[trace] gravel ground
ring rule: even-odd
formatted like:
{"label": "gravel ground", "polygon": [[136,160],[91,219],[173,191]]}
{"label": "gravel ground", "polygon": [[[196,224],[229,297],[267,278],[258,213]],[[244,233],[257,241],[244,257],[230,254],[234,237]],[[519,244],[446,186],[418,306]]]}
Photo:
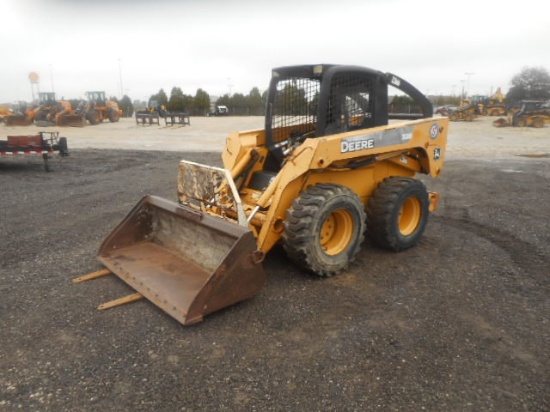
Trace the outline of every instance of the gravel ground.
{"label": "gravel ground", "polygon": [[[97,304],[131,293],[131,289],[114,276],[74,285],[71,279],[101,268],[94,256],[102,240],[145,193],[175,199],[176,166],[181,158],[219,166],[219,152],[74,149],[69,158],[52,161],[52,173],[44,173],[40,158],[0,159],[1,217],[0,282],[0,410],[57,411],[131,410],[136,411],[343,411],[387,410],[472,411],[550,411],[550,304],[549,299],[550,235],[550,158],[507,155],[489,159],[469,155],[490,146],[489,140],[454,146],[441,178],[426,181],[430,189],[441,192],[440,208],[432,216],[419,246],[401,253],[386,252],[366,243],[349,271],[322,281],[298,271],[277,247],[266,257],[267,285],[258,296],[210,316],[198,325],[184,327],[146,300],[107,311],[95,311]],[[523,142],[522,154],[544,151],[547,144],[538,138],[535,150]],[[512,141],[511,130],[497,130],[488,139]]]}

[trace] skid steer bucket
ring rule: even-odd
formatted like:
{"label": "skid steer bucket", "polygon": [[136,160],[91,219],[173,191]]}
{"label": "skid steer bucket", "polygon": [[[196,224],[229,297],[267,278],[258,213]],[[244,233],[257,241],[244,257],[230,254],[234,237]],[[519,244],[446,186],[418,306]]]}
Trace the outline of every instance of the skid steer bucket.
{"label": "skid steer bucket", "polygon": [[107,268],[144,296],[184,325],[200,322],[205,315],[251,297],[261,289],[265,282],[265,273],[261,265],[262,254],[258,252],[255,238],[249,229],[195,209],[153,196],[145,196],[105,240],[100,248],[98,258]]}

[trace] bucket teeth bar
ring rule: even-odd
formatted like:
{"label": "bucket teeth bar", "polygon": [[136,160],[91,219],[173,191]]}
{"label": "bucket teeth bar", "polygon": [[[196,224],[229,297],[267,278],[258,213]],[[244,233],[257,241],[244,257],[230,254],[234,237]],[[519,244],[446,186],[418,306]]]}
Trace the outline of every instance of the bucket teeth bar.
{"label": "bucket teeth bar", "polygon": [[[103,310],[119,306],[137,301],[142,299],[145,297],[140,293],[136,292],[127,296],[110,301],[102,304],[98,306],[97,310]],[[107,276],[114,273],[108,269],[103,269],[98,271],[87,274],[77,278],[73,279],[73,283],[80,283],[91,280],[96,279]]]}
{"label": "bucket teeth bar", "polygon": [[95,279],[106,276],[113,273],[108,269],[103,269],[98,271],[73,279],[73,283],[79,283]]}
{"label": "bucket teeth bar", "polygon": [[97,310],[103,310],[108,309],[137,301],[138,301],[144,298],[144,296],[140,293],[135,293],[131,294],[124,297],[113,300],[102,304],[98,306]]}

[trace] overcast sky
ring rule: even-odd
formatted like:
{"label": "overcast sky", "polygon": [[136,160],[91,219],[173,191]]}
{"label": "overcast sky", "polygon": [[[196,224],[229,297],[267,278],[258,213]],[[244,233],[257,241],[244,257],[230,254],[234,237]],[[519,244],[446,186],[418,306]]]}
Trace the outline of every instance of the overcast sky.
{"label": "overcast sky", "polygon": [[40,75],[39,91],[55,91],[58,98],[81,98],[86,90],[105,90],[108,95],[120,97],[122,91],[133,99],[145,100],[163,88],[169,96],[174,85],[194,96],[199,87],[213,95],[236,93],[248,94],[252,87],[267,88],[272,68],[287,65],[325,63],[358,65],[397,74],[427,94],[459,94],[463,87],[471,94],[488,94],[500,87],[507,92],[511,78],[525,67],[542,67],[550,71],[550,24],[544,0],[523,0],[512,7],[509,2],[488,0],[437,1],[433,0],[253,0],[0,0],[0,57],[0,102],[30,101],[32,96],[29,73],[36,72]]}

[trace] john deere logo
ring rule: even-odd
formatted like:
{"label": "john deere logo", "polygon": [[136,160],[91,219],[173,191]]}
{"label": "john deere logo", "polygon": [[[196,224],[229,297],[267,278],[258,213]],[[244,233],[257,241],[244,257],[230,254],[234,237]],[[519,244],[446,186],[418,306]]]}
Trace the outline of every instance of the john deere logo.
{"label": "john deere logo", "polygon": [[370,138],[366,138],[361,136],[361,137],[352,138],[348,139],[343,139],[341,142],[341,153],[353,152],[362,150],[371,149],[375,147],[375,143],[374,139]]}
{"label": "john deere logo", "polygon": [[431,139],[436,139],[438,136],[440,132],[440,129],[438,124],[433,124],[430,129],[430,135]]}

